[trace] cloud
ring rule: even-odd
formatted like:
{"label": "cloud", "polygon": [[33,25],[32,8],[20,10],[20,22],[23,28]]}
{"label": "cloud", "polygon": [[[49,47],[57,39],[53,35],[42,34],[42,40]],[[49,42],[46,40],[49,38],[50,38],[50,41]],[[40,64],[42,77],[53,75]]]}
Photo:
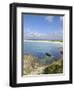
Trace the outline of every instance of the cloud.
{"label": "cloud", "polygon": [[63,21],[63,16],[60,16],[60,21]]}
{"label": "cloud", "polygon": [[37,39],[38,37],[38,39],[46,36],[44,35],[46,34],[44,34],[37,32],[29,32],[27,33],[28,32],[24,33],[24,38],[27,39],[35,39],[33,38]]}
{"label": "cloud", "polygon": [[[49,22],[53,22],[54,18],[54,16],[46,16],[45,19]],[[60,21],[63,21],[63,16],[60,16]]]}
{"label": "cloud", "polygon": [[48,16],[44,18],[46,19],[46,20],[50,22],[52,22],[54,18],[54,16]]}
{"label": "cloud", "polygon": [[48,33],[47,37],[46,38],[50,40],[62,40],[63,39],[63,35],[62,31],[57,31],[59,32],[52,32]]}
{"label": "cloud", "polygon": [[37,37],[41,36],[41,34],[37,32],[33,32],[29,33],[30,36],[34,36]]}
{"label": "cloud", "polygon": [[62,31],[58,31],[60,32],[51,32],[47,34],[45,34],[37,32],[32,32],[24,33],[24,39],[40,39],[53,40],[62,40],[63,36],[63,35]]}

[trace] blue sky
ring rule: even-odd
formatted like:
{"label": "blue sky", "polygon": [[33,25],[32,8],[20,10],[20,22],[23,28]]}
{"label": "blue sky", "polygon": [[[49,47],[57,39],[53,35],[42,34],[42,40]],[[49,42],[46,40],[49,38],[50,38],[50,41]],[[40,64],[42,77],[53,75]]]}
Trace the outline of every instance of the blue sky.
{"label": "blue sky", "polygon": [[24,32],[23,30],[24,34],[24,39],[36,39],[51,40],[62,40],[63,38],[63,16],[59,16],[51,15],[52,16],[48,15],[37,15],[27,14],[23,14],[23,28]]}

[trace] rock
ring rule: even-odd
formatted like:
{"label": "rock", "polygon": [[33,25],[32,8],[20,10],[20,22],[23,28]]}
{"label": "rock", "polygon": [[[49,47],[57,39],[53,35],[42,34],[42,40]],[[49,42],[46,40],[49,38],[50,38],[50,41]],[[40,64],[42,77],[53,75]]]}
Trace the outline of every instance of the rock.
{"label": "rock", "polygon": [[45,55],[50,56],[52,55],[48,53],[44,53],[46,54]]}

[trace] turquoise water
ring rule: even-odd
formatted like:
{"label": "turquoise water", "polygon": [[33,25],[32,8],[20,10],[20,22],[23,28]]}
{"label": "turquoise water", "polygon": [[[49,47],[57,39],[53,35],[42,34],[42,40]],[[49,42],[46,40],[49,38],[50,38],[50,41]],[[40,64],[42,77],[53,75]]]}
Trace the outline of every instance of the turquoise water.
{"label": "turquoise water", "polygon": [[30,41],[26,42],[25,40],[23,47],[24,45],[23,49],[24,48],[23,50],[24,54],[30,54],[35,56],[39,58],[43,58],[47,55],[45,54],[48,53],[56,59],[59,59],[61,56],[60,49],[58,48],[63,47],[63,45],[59,43],[51,42],[28,42]]}

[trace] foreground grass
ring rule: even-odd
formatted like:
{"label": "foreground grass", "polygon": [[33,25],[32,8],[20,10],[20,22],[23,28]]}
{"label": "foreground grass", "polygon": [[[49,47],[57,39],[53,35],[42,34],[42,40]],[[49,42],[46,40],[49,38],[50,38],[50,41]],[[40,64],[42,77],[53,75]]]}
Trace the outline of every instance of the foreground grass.
{"label": "foreground grass", "polygon": [[59,73],[63,73],[63,60],[58,60],[60,61],[55,61],[51,64],[47,66],[49,67],[47,67],[43,70],[43,74],[54,74]]}
{"label": "foreground grass", "polygon": [[[30,55],[24,55],[23,64],[24,62],[23,69],[23,75],[33,75],[37,74],[35,75],[44,74],[50,74],[63,73],[63,60],[62,59],[60,60],[56,60],[58,61],[53,60],[53,62],[51,64],[47,63],[49,64],[44,64],[40,63],[37,57]],[[45,58],[46,63],[49,59],[49,56],[48,58]]]}

